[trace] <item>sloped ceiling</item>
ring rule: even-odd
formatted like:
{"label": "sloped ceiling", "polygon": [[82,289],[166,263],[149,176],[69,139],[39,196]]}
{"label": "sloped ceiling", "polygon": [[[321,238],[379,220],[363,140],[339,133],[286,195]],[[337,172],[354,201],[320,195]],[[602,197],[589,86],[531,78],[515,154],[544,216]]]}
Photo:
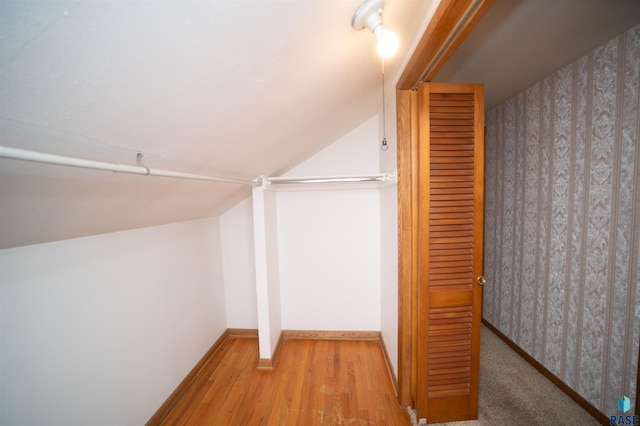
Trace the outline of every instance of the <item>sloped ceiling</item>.
{"label": "sloped ceiling", "polygon": [[[0,145],[107,162],[136,165],[136,152],[143,152],[148,167],[252,179],[262,174],[273,175],[282,172],[378,113],[380,99],[380,65],[372,33],[354,31],[349,23],[361,0],[336,0],[89,1],[0,1]],[[0,159],[0,249],[217,215],[251,190],[245,186],[127,175]],[[438,0],[386,0],[384,23],[398,32],[403,43],[397,57],[402,59]],[[387,74],[398,71],[400,59],[387,62]]]}
{"label": "sloped ceiling", "polygon": [[636,0],[497,0],[440,71],[434,81],[482,82],[485,86],[485,108],[489,109],[493,107],[630,28],[640,23],[640,1]]}
{"label": "sloped ceiling", "polygon": [[[144,152],[149,167],[252,179],[261,174],[278,175],[375,115],[380,107],[380,64],[374,50],[374,37],[366,31],[355,32],[349,24],[359,0],[56,1],[0,0],[0,145],[108,162],[135,165],[136,152]],[[217,215],[250,192],[250,187],[109,173],[0,159],[0,249]],[[488,109],[640,21],[640,0],[498,0],[436,77],[435,81],[484,82]],[[397,75],[413,41],[420,35],[439,0],[386,0],[384,19],[387,26],[400,34],[401,50],[386,66],[386,75]]]}

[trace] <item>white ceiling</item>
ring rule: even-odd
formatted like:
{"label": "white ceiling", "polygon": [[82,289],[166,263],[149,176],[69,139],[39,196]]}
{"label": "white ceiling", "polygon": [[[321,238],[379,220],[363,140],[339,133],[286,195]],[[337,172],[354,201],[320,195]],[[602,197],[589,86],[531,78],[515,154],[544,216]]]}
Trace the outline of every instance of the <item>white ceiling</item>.
{"label": "white ceiling", "polygon": [[[273,175],[284,171],[374,116],[380,107],[380,63],[375,51],[375,38],[369,31],[354,31],[349,23],[361,0],[70,1],[0,1],[0,145],[107,162],[135,165],[136,152],[143,151],[149,167],[252,179],[262,174]],[[0,159],[0,249],[216,215],[250,192],[250,187],[108,173]],[[385,25],[396,30],[403,41],[398,58],[402,58],[437,2],[432,0],[387,0],[384,15]],[[400,59],[386,63],[388,75],[398,72]]]}
{"label": "white ceiling", "polygon": [[[60,1],[0,0],[0,145],[109,162],[135,165],[136,152],[143,151],[149,167],[252,179],[261,174],[276,176],[377,114],[380,107],[380,67],[371,33],[354,31],[349,23],[361,0],[272,0]],[[250,187],[109,173],[0,159],[0,249],[217,215],[250,192]],[[488,107],[494,105],[640,21],[640,0],[498,0],[435,80],[484,82]],[[397,75],[413,41],[423,30],[438,0],[386,0],[385,25],[399,33],[402,49],[394,60],[387,62],[387,75]]]}

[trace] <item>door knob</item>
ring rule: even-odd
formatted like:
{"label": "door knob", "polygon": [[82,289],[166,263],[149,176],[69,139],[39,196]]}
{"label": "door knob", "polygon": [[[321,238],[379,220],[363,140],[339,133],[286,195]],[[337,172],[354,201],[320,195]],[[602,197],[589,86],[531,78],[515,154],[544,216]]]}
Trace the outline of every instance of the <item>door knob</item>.
{"label": "door knob", "polygon": [[479,276],[477,279],[478,284],[482,286],[486,283],[486,277],[484,276]]}

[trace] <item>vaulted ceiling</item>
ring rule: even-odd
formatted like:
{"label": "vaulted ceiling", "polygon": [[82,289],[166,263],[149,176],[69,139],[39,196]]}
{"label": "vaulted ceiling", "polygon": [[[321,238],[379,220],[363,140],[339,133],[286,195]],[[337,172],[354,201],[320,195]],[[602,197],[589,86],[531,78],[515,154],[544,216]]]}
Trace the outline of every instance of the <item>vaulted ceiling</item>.
{"label": "vaulted ceiling", "polygon": [[[273,175],[289,168],[374,116],[380,108],[380,61],[375,51],[375,39],[370,32],[352,30],[351,19],[361,0],[323,0],[101,1],[1,1],[0,9],[0,145],[99,161],[136,165],[136,152],[143,152],[148,167],[252,179],[262,174]],[[119,174],[0,159],[0,248],[37,243],[210,216],[218,214],[251,190],[244,186]],[[386,0],[384,23],[398,33],[402,41],[399,54],[387,63],[387,73],[392,75],[437,4],[435,0]]]}
{"label": "vaulted ceiling", "polygon": [[[361,0],[326,0],[94,1],[0,0],[0,145],[107,162],[136,165],[136,153],[142,152],[149,167],[251,179],[263,174],[276,176],[377,114],[380,107],[380,65],[371,33],[354,31],[349,23]],[[250,192],[247,186],[119,174],[0,159],[0,249],[217,215]],[[440,81],[484,81],[488,107],[494,105],[640,21],[640,0],[498,0],[437,76]],[[397,76],[439,0],[386,0],[384,22],[401,36],[400,52],[386,64],[386,75]]]}
{"label": "vaulted ceiling", "polygon": [[486,108],[489,109],[620,34],[624,31],[640,23],[640,1],[636,0],[496,0],[487,13],[439,72],[434,81],[476,81],[484,83]]}

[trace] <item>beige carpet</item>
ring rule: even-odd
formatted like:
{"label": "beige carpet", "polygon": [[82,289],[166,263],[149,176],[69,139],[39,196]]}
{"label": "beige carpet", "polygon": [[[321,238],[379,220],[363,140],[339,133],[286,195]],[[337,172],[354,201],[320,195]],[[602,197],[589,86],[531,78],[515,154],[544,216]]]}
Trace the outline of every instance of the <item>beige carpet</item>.
{"label": "beige carpet", "polygon": [[596,426],[601,425],[568,396],[542,375],[510,348],[498,337],[482,325],[481,343],[479,405],[479,419],[475,421],[440,423],[439,426],[533,426],[537,425]]}

